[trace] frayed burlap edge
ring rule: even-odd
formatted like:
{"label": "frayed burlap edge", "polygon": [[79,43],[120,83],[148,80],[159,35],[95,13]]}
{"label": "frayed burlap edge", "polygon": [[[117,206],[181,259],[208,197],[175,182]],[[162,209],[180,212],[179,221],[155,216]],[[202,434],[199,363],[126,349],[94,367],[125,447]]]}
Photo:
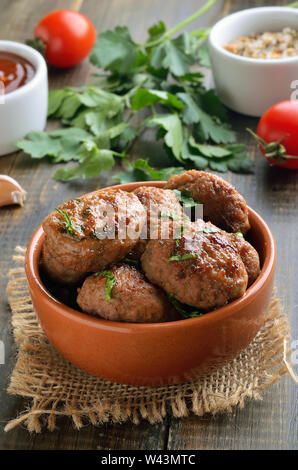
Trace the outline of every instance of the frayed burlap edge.
{"label": "frayed burlap edge", "polygon": [[261,400],[261,389],[276,382],[290,367],[287,359],[288,353],[289,323],[278,299],[273,295],[264,325],[251,343],[239,356],[216,371],[183,384],[157,387],[136,387],[114,383],[91,376],[65,360],[49,343],[39,325],[32,304],[24,271],[24,261],[25,249],[17,246],[15,255],[16,267],[9,272],[9,282],[7,288],[8,300],[11,308],[13,332],[18,350],[17,362],[11,376],[8,393],[32,398],[31,408],[6,425],[5,431],[9,431],[20,423],[25,423],[29,431],[40,432],[44,424],[52,432],[56,427],[56,417],[61,416],[71,417],[76,428],[80,429],[84,423],[89,422],[94,425],[107,422],[124,422],[130,420],[137,425],[142,418],[152,423],[161,422],[169,412],[173,417],[186,417],[192,412],[200,417],[206,413],[231,412],[233,406],[243,407],[246,399]]}

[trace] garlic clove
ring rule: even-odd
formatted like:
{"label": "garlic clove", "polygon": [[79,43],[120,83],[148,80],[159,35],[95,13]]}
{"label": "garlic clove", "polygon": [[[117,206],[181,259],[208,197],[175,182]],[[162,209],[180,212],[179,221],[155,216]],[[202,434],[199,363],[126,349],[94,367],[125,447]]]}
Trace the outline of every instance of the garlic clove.
{"label": "garlic clove", "polygon": [[0,175],[0,207],[9,205],[16,204],[23,206],[26,197],[26,193],[16,180],[6,175]]}

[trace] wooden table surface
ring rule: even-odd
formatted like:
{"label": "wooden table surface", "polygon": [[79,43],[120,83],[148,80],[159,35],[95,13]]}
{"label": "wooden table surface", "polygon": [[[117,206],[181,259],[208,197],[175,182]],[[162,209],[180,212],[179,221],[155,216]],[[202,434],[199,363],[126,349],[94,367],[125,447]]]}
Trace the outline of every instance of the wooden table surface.
{"label": "wooden table surface", "polygon": [[[47,163],[32,160],[21,152],[0,158],[0,174],[7,174],[17,179],[29,195],[23,208],[1,208],[0,213],[0,260],[1,264],[0,275],[1,300],[0,315],[0,339],[5,343],[6,363],[0,366],[0,449],[151,449],[155,450],[216,449],[297,449],[297,388],[288,376],[283,376],[279,382],[265,390],[262,402],[248,402],[243,410],[235,410],[229,415],[196,417],[192,416],[185,419],[168,418],[163,424],[150,425],[145,421],[136,426],[129,423],[118,425],[86,426],[79,431],[75,431],[70,420],[62,418],[58,421],[59,430],[52,433],[45,431],[41,434],[29,434],[25,428],[19,427],[7,433],[3,433],[4,424],[25,409],[27,402],[19,397],[9,396],[6,392],[10,373],[15,362],[15,347],[11,336],[10,314],[5,293],[7,272],[12,265],[12,257],[15,246],[27,244],[35,228],[57,204],[84,193],[112,183],[110,173],[88,181],[76,181],[64,184],[51,179],[56,169]],[[279,295],[290,318],[293,340],[298,339],[298,295],[297,282],[298,276],[297,249],[298,235],[298,173],[270,167],[261,157],[245,128],[255,128],[257,120],[232,113],[232,121],[239,134],[239,140],[248,143],[256,164],[255,173],[251,175],[236,175],[229,172],[223,176],[238,188],[247,200],[248,204],[257,210],[270,226],[275,237],[278,251],[276,282]],[[85,0],[81,9],[94,23],[98,32],[119,25],[129,25],[136,40],[143,41],[148,27],[160,19],[164,20],[170,28],[196,10],[204,0]],[[23,41],[32,36],[34,26],[43,15],[54,9],[72,7],[72,0],[1,0],[0,39]],[[211,25],[222,16],[243,8],[266,5],[267,1],[237,0],[222,0],[210,11],[196,22],[196,26]],[[68,71],[49,71],[50,88],[58,88],[68,85],[82,85],[87,81],[91,71],[90,64],[86,62]],[[144,135],[142,142],[136,144],[133,150],[135,156],[145,158],[159,151],[159,144],[152,141],[151,136]],[[282,5],[289,2],[278,0],[269,3]]]}

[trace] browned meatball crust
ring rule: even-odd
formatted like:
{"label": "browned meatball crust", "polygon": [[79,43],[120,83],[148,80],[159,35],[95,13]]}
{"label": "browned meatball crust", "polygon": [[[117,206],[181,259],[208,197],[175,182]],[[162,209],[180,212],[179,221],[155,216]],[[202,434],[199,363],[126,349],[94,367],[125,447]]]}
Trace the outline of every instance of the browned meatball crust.
{"label": "browned meatball crust", "polygon": [[81,280],[88,273],[101,270],[111,263],[119,262],[136,244],[146,219],[146,212],[139,200],[134,194],[117,189],[100,190],[90,195],[84,196],[79,199],[69,201],[61,205],[44,220],[43,227],[46,235],[44,245],[44,254],[42,265],[52,279],[61,283],[74,284]]}
{"label": "browned meatball crust", "polygon": [[152,283],[156,284],[181,302],[205,310],[210,310],[224,305],[228,302],[242,296],[246,291],[248,279],[245,267],[234,245],[223,233],[197,229],[189,222],[185,221],[183,233],[179,240],[173,238],[166,240],[150,240],[141,258],[142,266],[147,277]]}
{"label": "browned meatball crust", "polygon": [[258,277],[260,273],[260,261],[258,253],[252,245],[247,241],[243,238],[235,234],[230,234],[230,240],[233,242],[237,249],[245,266],[248,276],[248,286],[250,286]]}
{"label": "browned meatball crust", "polygon": [[130,266],[125,264],[114,265],[110,270],[115,278],[115,283],[111,292],[111,300],[107,300],[105,292],[106,278],[102,275],[92,275],[86,278],[81,289],[78,289],[79,293],[77,298],[77,302],[83,311],[113,321],[143,323],[161,322],[168,321],[174,318],[173,309],[166,296],[159,288],[154,286],[147,281],[141,272]]}
{"label": "browned meatball crust", "polygon": [[69,285],[76,284],[80,282],[82,278],[82,274],[80,271],[76,271],[70,267],[66,267],[64,264],[59,261],[59,257],[55,255],[50,253],[47,247],[47,243],[44,243],[42,248],[41,265],[42,269],[46,272],[50,279],[60,284]]}
{"label": "browned meatball crust", "polygon": [[211,230],[216,230],[226,236],[235,247],[239,254],[245,266],[248,276],[248,286],[250,286],[257,278],[260,273],[260,261],[258,253],[252,245],[243,238],[240,233],[228,233],[217,227],[209,222],[205,222],[199,219],[195,222],[193,222],[193,226],[194,226],[196,230],[200,230],[204,229]]}
{"label": "browned meatball crust", "polygon": [[170,178],[165,187],[169,189],[186,189],[190,191],[194,200],[203,203],[204,219],[209,220],[217,226],[229,232],[236,232],[240,231],[244,234],[249,230],[250,226],[248,218],[248,211],[245,199],[227,182],[221,178],[213,174],[195,170],[190,170],[178,175],[176,175]]}
{"label": "browned meatball crust", "polygon": [[[170,190],[147,186],[142,186],[133,191],[147,211],[147,234],[144,230],[140,238],[149,240],[156,232],[156,227],[162,224],[163,229],[165,234],[167,234],[171,225],[173,220],[182,219],[183,215],[183,210],[174,192]],[[143,250],[145,247],[143,244]]]}

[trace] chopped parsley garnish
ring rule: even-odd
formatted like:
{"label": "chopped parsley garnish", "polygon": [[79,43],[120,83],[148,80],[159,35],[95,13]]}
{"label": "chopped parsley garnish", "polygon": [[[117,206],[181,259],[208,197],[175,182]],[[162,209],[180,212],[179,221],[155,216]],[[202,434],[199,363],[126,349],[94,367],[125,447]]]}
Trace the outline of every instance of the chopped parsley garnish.
{"label": "chopped parsley garnish", "polygon": [[178,234],[177,234],[175,238],[176,240],[176,247],[178,248],[180,245],[180,240],[183,235],[183,234],[185,230],[185,228],[182,224],[179,228]]}
{"label": "chopped parsley garnish", "polygon": [[171,302],[174,307],[185,319],[190,318],[199,317],[203,315],[204,314],[198,311],[199,310],[194,310],[191,306],[184,304],[177,300],[171,292],[168,296],[169,301]]}
{"label": "chopped parsley garnish", "polygon": [[115,285],[116,279],[112,272],[108,270],[104,270],[106,271],[102,271],[95,274],[97,276],[103,276],[106,278],[105,291],[105,297],[108,301],[112,300],[111,295],[112,290],[114,285]]}
{"label": "chopped parsley garnish", "polygon": [[165,217],[169,218],[173,220],[179,220],[180,218],[181,217],[176,214],[174,214],[170,212],[165,212],[159,211],[158,214],[159,217]]}
{"label": "chopped parsley garnish", "polygon": [[124,258],[123,261],[125,263],[139,268],[140,266],[140,261],[138,260],[128,258]]}
{"label": "chopped parsley garnish", "polygon": [[185,220],[189,220],[189,217],[194,222],[197,218],[202,216],[201,214],[197,214],[196,211],[196,207],[203,204],[199,202],[194,201],[194,200],[190,191],[186,189],[182,188],[184,189],[178,190],[174,189],[173,191],[183,208],[184,209],[186,210],[186,214],[183,214],[183,219]]}
{"label": "chopped parsley garnish", "polygon": [[178,255],[174,255],[169,258],[168,257],[168,262],[177,261],[182,261],[190,259],[194,259],[199,258],[199,254],[193,253],[184,253],[186,254]]}
{"label": "chopped parsley garnish", "polygon": [[238,231],[239,232],[234,233],[234,235],[239,237],[240,238],[244,238],[244,236],[242,232]]}
{"label": "chopped parsley garnish", "polygon": [[178,190],[174,189],[173,191],[175,194],[180,203],[185,207],[194,207],[201,204],[200,202],[195,202],[190,191],[186,189],[182,188],[184,189]]}
{"label": "chopped parsley garnish", "polygon": [[63,219],[63,223],[67,232],[70,234],[74,234],[76,230],[76,226],[73,223],[71,219],[68,214],[64,211],[57,208],[54,209],[59,213],[59,214],[63,216],[64,220]]}
{"label": "chopped parsley garnish", "polygon": [[220,232],[220,229],[215,228],[211,227],[207,228],[205,228],[197,231],[202,232],[207,234]]}

